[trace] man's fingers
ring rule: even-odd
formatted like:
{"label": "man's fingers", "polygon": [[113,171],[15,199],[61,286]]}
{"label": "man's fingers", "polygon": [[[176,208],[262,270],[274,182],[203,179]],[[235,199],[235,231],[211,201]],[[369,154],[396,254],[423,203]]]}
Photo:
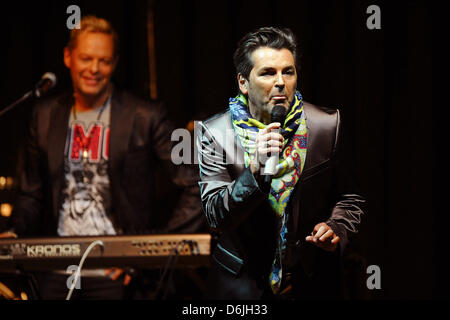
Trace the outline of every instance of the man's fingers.
{"label": "man's fingers", "polygon": [[279,133],[275,132],[271,132],[266,134],[261,137],[262,138],[261,141],[269,141],[271,140],[283,142],[284,141],[284,137]]}
{"label": "man's fingers", "polygon": [[121,275],[125,273],[123,283],[126,287],[129,284],[132,279],[132,277],[122,269],[118,268],[110,268],[105,270],[105,275],[107,276],[108,274],[110,278],[114,281],[118,279]]}
{"label": "man's fingers", "polygon": [[259,135],[262,136],[266,135],[267,134],[272,130],[278,129],[280,126],[280,124],[278,123],[271,123],[263,129],[259,130]]}
{"label": "man's fingers", "polygon": [[266,126],[266,128],[262,129],[266,131],[264,132],[270,132],[270,130],[277,129],[281,127],[281,124],[278,122],[273,122]]}
{"label": "man's fingers", "polygon": [[264,157],[268,157],[274,154],[281,153],[283,147],[284,137],[280,133],[276,132],[271,132],[271,130],[281,127],[279,123],[272,123],[264,129],[260,130],[256,139],[256,145],[258,150],[257,154],[261,157],[260,161],[265,162]]}
{"label": "man's fingers", "polygon": [[262,142],[258,143],[258,149],[260,154],[274,153],[281,152],[282,152],[282,148],[283,146],[282,142],[272,140],[267,142]]}
{"label": "man's fingers", "polygon": [[124,271],[121,269],[117,269],[113,275],[111,277],[112,280],[116,280],[121,276]]}
{"label": "man's fingers", "polygon": [[262,148],[273,147],[281,147],[283,146],[283,142],[278,140],[270,140],[266,141],[262,141],[258,143],[258,146]]}
{"label": "man's fingers", "polygon": [[109,276],[112,280],[117,280],[123,272],[123,270],[118,268],[110,268],[105,270],[105,276]]}
{"label": "man's fingers", "polygon": [[318,247],[331,252],[335,250],[340,239],[328,225],[324,223],[318,223],[314,228],[310,236],[308,236],[304,239],[308,242],[312,243]]}
{"label": "man's fingers", "polygon": [[325,226],[321,226],[318,231],[314,234],[314,238],[317,240],[318,239],[326,232],[327,228]]}
{"label": "man's fingers", "polygon": [[281,135],[273,133],[276,135],[277,139],[273,139],[265,140],[265,138],[268,138],[273,137],[272,134],[269,134],[264,137],[257,142],[258,153],[260,157],[260,161],[261,159],[262,163],[266,162],[264,161],[265,157],[270,157],[271,155],[278,154],[282,153],[283,143],[284,138]]}
{"label": "man's fingers", "polygon": [[0,238],[18,238],[17,234],[14,234],[16,233],[9,231],[5,231],[7,232],[0,233]]}
{"label": "man's fingers", "polygon": [[323,241],[322,242],[331,237],[335,234],[334,233],[330,228],[329,230],[325,232],[326,233],[322,235],[319,239],[319,241]]}
{"label": "man's fingers", "polygon": [[130,275],[126,274],[125,275],[125,276],[123,284],[126,286],[130,283],[131,279],[132,279]]}
{"label": "man's fingers", "polygon": [[284,136],[277,132],[260,132],[258,136],[257,137],[257,142],[266,142],[272,140],[284,142]]}
{"label": "man's fingers", "polygon": [[332,240],[331,243],[333,244],[337,244],[340,240],[339,236],[335,236]]}

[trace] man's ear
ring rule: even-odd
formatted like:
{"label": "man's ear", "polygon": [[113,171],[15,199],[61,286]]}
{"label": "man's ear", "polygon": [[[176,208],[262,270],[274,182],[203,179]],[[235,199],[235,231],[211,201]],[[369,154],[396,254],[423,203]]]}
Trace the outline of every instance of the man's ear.
{"label": "man's ear", "polygon": [[71,58],[71,52],[69,48],[67,47],[65,47],[64,50],[64,63],[66,67],[70,69],[71,61],[70,62]]}
{"label": "man's ear", "polygon": [[239,88],[242,94],[247,95],[248,93],[248,81],[240,72],[237,76],[238,84],[239,84]]}

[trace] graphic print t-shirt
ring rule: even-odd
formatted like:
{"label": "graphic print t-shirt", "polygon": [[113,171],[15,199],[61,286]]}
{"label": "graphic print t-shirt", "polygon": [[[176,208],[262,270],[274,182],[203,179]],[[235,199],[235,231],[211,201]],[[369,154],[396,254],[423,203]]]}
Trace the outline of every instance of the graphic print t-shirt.
{"label": "graphic print t-shirt", "polygon": [[[62,193],[62,205],[60,211],[58,226],[58,235],[63,236],[79,236],[115,235],[116,231],[114,227],[111,212],[110,180],[107,173],[109,153],[109,140],[110,98],[104,105],[93,110],[84,112],[76,112],[76,120],[72,109],[69,123],[65,151],[64,166],[65,186]],[[88,159],[83,161],[83,143],[88,152]]]}

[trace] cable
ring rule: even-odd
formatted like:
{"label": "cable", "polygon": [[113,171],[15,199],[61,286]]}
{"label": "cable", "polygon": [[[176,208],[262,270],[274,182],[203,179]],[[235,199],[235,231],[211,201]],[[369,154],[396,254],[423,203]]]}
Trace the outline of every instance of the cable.
{"label": "cable", "polygon": [[172,249],[170,254],[166,261],[166,263],[163,269],[162,270],[162,275],[160,276],[160,280],[154,294],[154,298],[156,299],[159,292],[162,287],[165,278],[168,270],[172,268],[173,262],[176,262],[175,256],[176,258],[179,254],[179,252],[177,248],[181,245],[183,245],[184,246],[180,248],[184,248],[185,240],[178,242],[174,248]]}
{"label": "cable", "polygon": [[8,300],[17,300],[16,296],[15,295],[6,285],[1,282],[0,283],[0,297],[3,297]]}
{"label": "cable", "polygon": [[[165,300],[169,291],[169,290],[173,285],[172,278],[173,280],[173,275],[176,265],[178,259],[180,255],[178,251],[177,251],[175,256],[173,256],[172,265],[170,268],[170,271],[167,277],[167,282],[165,290],[162,297],[162,300]],[[184,245],[181,249],[182,251],[186,244],[186,243],[184,240]]]}
{"label": "cable", "polygon": [[[186,244],[186,240],[181,240],[183,241],[178,242],[172,250],[166,262],[165,266],[162,270],[162,275],[160,276],[160,280],[156,289],[153,296],[156,300],[158,294],[161,289],[164,282],[164,280],[169,269],[172,269],[171,272],[172,273],[177,261],[179,254],[182,250]],[[164,293],[164,299],[167,293],[167,292]],[[177,248],[181,246],[181,250]],[[170,274],[169,277],[170,279]]]}
{"label": "cable", "polygon": [[74,289],[79,278],[81,273],[81,269],[83,265],[86,258],[90,252],[96,245],[100,245],[103,249],[103,242],[100,240],[96,240],[90,244],[84,253],[81,259],[76,272],[74,280],[66,298],[66,300],[70,300],[71,297]]}

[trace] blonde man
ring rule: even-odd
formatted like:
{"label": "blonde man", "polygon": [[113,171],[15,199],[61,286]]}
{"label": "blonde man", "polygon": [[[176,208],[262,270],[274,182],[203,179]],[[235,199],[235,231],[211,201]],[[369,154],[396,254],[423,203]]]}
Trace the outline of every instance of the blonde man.
{"label": "blonde man", "polygon": [[[68,43],[64,50],[64,63],[69,70],[72,81],[72,90],[64,94],[41,101],[35,106],[26,147],[25,165],[20,178],[20,190],[12,218],[14,230],[19,236],[64,236],[142,234],[161,229],[168,213],[155,210],[154,168],[159,161],[170,171],[174,170],[170,157],[172,125],[160,103],[146,102],[114,86],[111,79],[118,62],[118,36],[107,20],[88,15],[81,20],[81,29],[72,29]],[[124,292],[124,285],[130,280],[116,281],[104,276],[104,269],[103,273],[82,277],[82,289],[75,291],[73,298],[100,299],[122,299]],[[50,273],[42,280],[41,295],[46,299],[63,299],[67,293],[66,281],[68,276]],[[85,198],[95,200],[95,206],[83,206],[73,203]],[[120,270],[111,277],[115,278],[121,274]],[[75,215],[73,208],[78,208]]]}

